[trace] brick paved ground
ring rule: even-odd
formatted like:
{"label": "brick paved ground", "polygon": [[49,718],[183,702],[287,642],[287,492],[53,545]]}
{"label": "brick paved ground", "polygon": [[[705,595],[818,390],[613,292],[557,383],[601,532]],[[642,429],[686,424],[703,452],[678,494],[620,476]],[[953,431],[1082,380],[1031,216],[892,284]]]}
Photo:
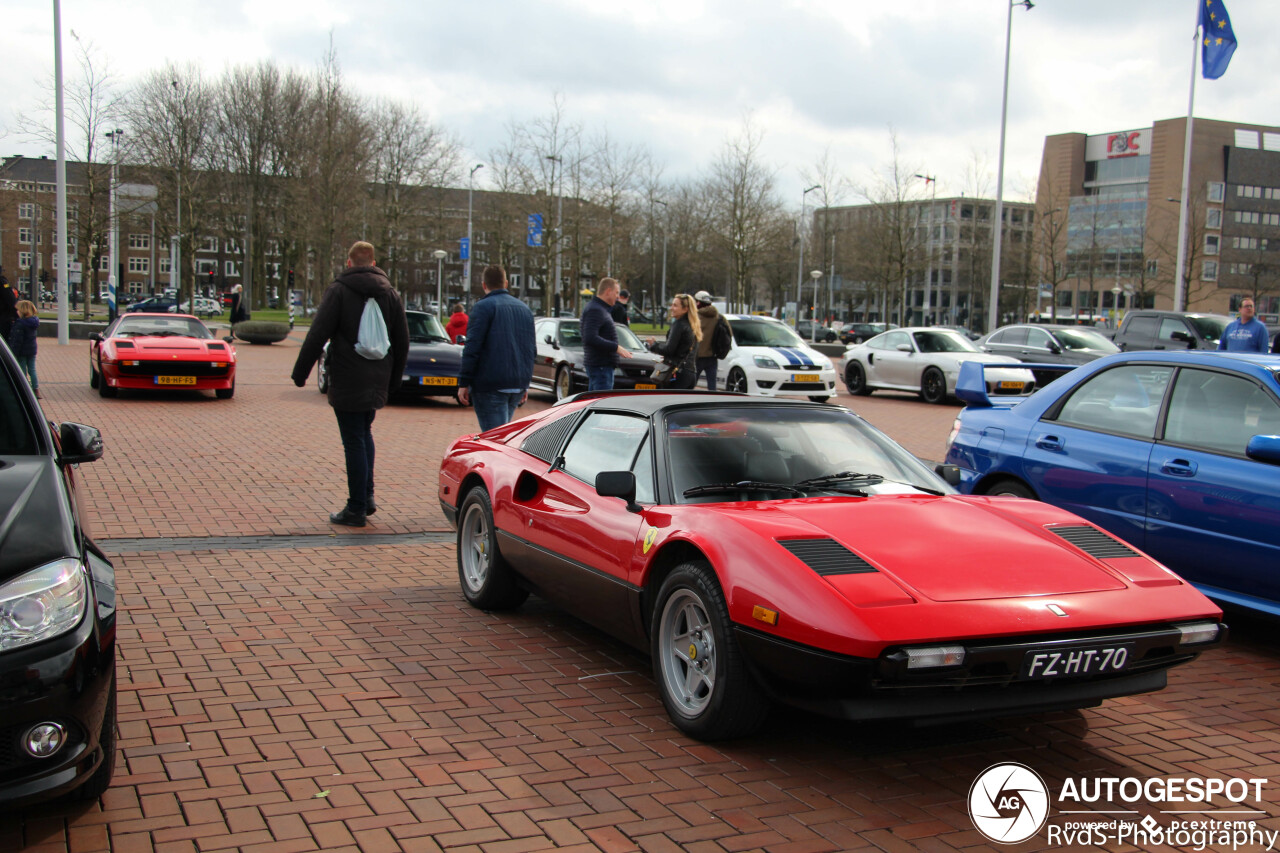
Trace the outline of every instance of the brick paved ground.
{"label": "brick paved ground", "polygon": [[[457,589],[452,539],[434,502],[434,473],[445,444],[474,425],[472,414],[447,401],[388,407],[377,418],[379,512],[366,530],[332,529],[324,515],[342,504],[345,484],[336,427],[321,394],[288,383],[297,338],[274,347],[242,347],[235,399],[122,397],[103,401],[88,389],[87,345],[42,343],[39,366],[48,417],[92,423],[104,432],[108,455],[81,470],[96,537],[114,554],[122,595],[119,764],[115,784],[97,804],[49,805],[0,816],[0,851],[367,851],[690,851],[990,850],[967,816],[964,799],[977,773],[995,761],[1020,761],[1040,771],[1054,789],[1067,777],[1215,774],[1280,779],[1280,660],[1267,625],[1239,632],[1227,648],[1173,673],[1163,693],[1108,702],[1099,709],[921,731],[841,723],[781,710],[755,738],[711,747],[681,736],[668,724],[643,657],[534,599],[514,615],[491,616],[466,608]],[[939,458],[956,407],[924,405],[904,395],[880,394],[848,403],[924,458]],[[1280,807],[1264,795],[1265,826],[1280,830]],[[1043,834],[1019,849],[1048,849]]]}

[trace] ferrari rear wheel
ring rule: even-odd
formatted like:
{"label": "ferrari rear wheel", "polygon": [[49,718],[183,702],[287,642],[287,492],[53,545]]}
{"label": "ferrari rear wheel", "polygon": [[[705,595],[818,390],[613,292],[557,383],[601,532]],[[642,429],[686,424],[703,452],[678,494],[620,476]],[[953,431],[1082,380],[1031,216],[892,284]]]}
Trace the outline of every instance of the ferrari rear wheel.
{"label": "ferrari rear wheel", "polygon": [[561,365],[557,370],[555,377],[554,395],[556,400],[560,401],[572,395],[572,374],[570,368],[566,365]]}
{"label": "ferrari rear wheel", "polygon": [[922,377],[920,391],[921,398],[928,403],[937,404],[946,402],[946,381],[941,371],[935,367],[927,368]]}
{"label": "ferrari rear wheel", "polygon": [[727,392],[740,393],[748,393],[748,387],[746,375],[742,369],[738,367],[734,367],[730,372],[726,380],[725,389]]}
{"label": "ferrari rear wheel", "polygon": [[517,584],[514,572],[502,557],[498,547],[490,497],[483,487],[475,487],[467,494],[460,508],[456,548],[459,576],[463,593],[469,604],[481,610],[504,610],[518,607],[527,597],[529,593]]}
{"label": "ferrari rear wheel", "polygon": [[861,364],[855,361],[850,361],[845,370],[845,384],[850,394],[858,396],[868,396],[872,390],[867,386],[865,372]]}
{"label": "ferrari rear wheel", "polygon": [[771,705],[752,677],[732,630],[725,597],[708,562],[692,561],[678,565],[664,581],[657,596],[650,631],[654,671],[666,710],[677,728],[704,741],[741,737],[756,730],[767,717]]}

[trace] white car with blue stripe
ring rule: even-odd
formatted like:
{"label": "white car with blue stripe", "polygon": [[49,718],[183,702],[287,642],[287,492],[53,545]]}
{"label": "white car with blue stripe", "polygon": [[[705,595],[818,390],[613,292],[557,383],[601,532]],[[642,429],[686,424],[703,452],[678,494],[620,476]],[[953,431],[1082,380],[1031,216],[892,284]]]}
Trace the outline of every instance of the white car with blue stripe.
{"label": "white car with blue stripe", "polygon": [[717,377],[725,390],[767,397],[804,397],[819,403],[836,394],[837,372],[831,360],[798,336],[792,327],[771,317],[727,314],[727,318],[733,331],[734,344],[727,357],[719,361]]}

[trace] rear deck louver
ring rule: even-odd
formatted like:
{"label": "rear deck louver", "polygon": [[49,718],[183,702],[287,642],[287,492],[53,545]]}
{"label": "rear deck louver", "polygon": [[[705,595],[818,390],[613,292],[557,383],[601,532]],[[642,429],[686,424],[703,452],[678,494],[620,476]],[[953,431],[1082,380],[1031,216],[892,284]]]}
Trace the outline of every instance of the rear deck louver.
{"label": "rear deck louver", "polygon": [[1135,557],[1139,554],[1123,543],[1094,527],[1085,525],[1065,526],[1047,528],[1052,532],[1091,556],[1100,559]]}
{"label": "rear deck louver", "polygon": [[554,460],[566,434],[577,419],[571,416],[559,418],[551,423],[534,431],[521,445],[522,450],[550,463]]}
{"label": "rear deck louver", "polygon": [[790,552],[821,576],[877,572],[876,568],[834,540],[828,539],[799,539],[781,540],[777,543]]}

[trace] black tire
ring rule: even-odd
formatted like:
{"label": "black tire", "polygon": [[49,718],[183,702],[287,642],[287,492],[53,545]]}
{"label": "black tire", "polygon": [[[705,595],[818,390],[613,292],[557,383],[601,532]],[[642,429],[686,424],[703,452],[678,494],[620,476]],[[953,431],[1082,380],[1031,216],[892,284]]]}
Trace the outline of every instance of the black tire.
{"label": "black tire", "polygon": [[519,586],[514,572],[499,551],[490,498],[483,487],[475,487],[467,494],[462,503],[458,514],[456,550],[460,584],[465,598],[474,607],[484,610],[508,610],[519,606],[528,597],[528,592]]}
{"label": "black tire", "polygon": [[100,372],[99,382],[97,387],[100,397],[105,398],[113,398],[117,396],[118,390],[116,387],[109,385],[104,374]]}
{"label": "black tire", "polygon": [[226,389],[215,389],[215,394],[217,399],[229,399],[234,396],[235,388],[235,382],[233,378],[231,387]]}
{"label": "black tire", "polygon": [[743,370],[737,366],[731,369],[725,383],[725,391],[736,393],[748,393],[748,384],[746,376]]}
{"label": "black tire", "polygon": [[1011,479],[1002,479],[993,486],[985,490],[984,494],[991,496],[1009,496],[1034,500],[1038,499],[1032,490],[1021,482]]}
{"label": "black tire", "polygon": [[770,704],[751,674],[730,622],[724,595],[710,565],[704,561],[689,561],[678,566],[665,578],[657,596],[651,620],[651,650],[655,677],[668,714],[678,729],[701,740],[719,740],[744,736],[758,729],[769,713]]}
{"label": "black tire", "polygon": [[572,371],[568,365],[562,364],[557,369],[555,376],[553,390],[555,400],[558,401],[565,399],[574,393],[573,384]]}
{"label": "black tire", "polygon": [[846,365],[844,380],[849,393],[856,396],[868,396],[872,390],[867,386],[865,372],[861,364],[855,361],[851,361]]}
{"label": "black tire", "polygon": [[942,371],[935,367],[925,369],[921,379],[920,396],[926,403],[937,404],[945,403],[947,398],[946,381]]}
{"label": "black tire", "polygon": [[97,800],[109,787],[114,773],[117,738],[117,677],[113,668],[106,709],[101,730],[99,734],[99,743],[103,756],[97,771],[77,790],[76,795],[82,800]]}
{"label": "black tire", "polygon": [[101,380],[100,375],[91,364],[90,373],[90,378],[89,382],[90,388],[95,390],[98,389]]}
{"label": "black tire", "polygon": [[810,395],[809,400],[816,403],[824,403],[828,401],[829,397],[824,395]]}

